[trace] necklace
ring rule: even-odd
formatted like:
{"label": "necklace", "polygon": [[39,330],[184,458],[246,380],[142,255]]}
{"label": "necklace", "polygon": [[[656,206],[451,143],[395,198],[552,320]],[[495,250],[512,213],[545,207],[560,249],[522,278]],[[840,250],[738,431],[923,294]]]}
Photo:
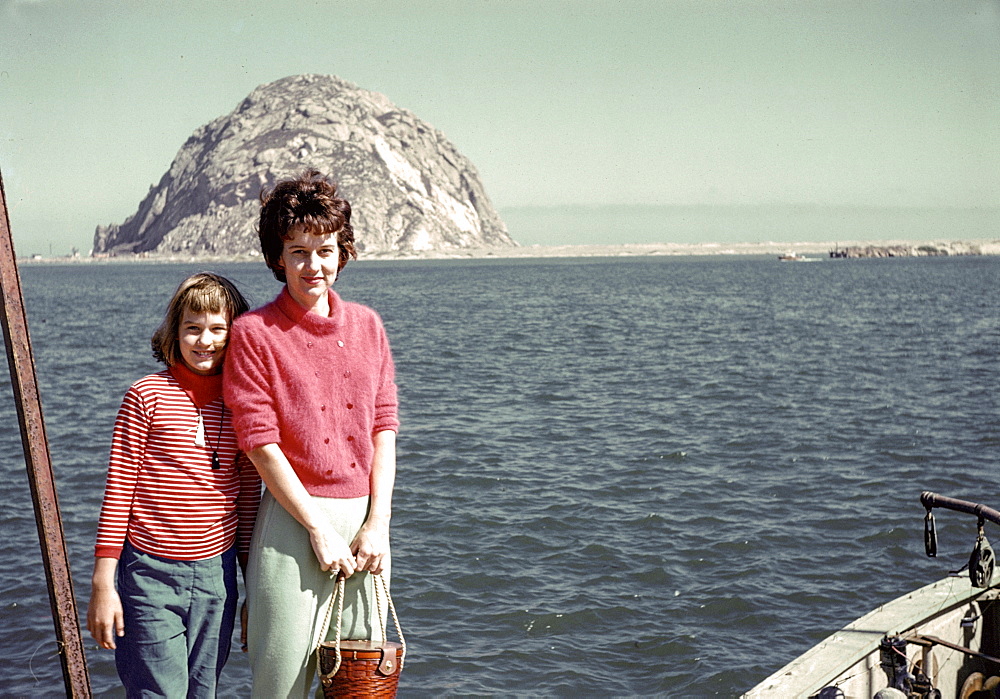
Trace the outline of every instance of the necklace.
{"label": "necklace", "polygon": [[[192,403],[198,412],[198,420],[196,429],[194,442],[195,446],[206,447],[205,429],[202,411],[192,400]],[[215,447],[212,452],[211,459],[211,468],[216,471],[221,467],[218,453],[218,449],[221,442],[221,433],[226,411],[224,405],[220,416],[219,427]]]}
{"label": "necklace", "polygon": [[[194,438],[194,445],[201,447],[209,446],[206,439],[203,408],[198,405],[206,406],[221,396],[221,376],[212,377],[196,374],[182,363],[170,367],[168,371],[177,383],[179,389],[187,396],[190,403],[197,413],[197,421]],[[221,442],[222,429],[226,414],[226,407],[223,402],[214,449],[211,454],[211,469],[216,470],[221,468],[218,452]]]}

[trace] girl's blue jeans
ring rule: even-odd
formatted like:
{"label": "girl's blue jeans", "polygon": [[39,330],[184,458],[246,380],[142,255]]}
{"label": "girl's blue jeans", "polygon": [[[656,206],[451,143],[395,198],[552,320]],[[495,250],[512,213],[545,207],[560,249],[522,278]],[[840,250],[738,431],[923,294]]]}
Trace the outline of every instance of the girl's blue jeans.
{"label": "girl's blue jeans", "polygon": [[117,582],[124,612],[125,636],[116,640],[116,668],[129,697],[214,698],[219,676],[229,656],[238,598],[235,548],[213,558],[195,561],[178,561],[140,552],[126,541],[118,566]]}

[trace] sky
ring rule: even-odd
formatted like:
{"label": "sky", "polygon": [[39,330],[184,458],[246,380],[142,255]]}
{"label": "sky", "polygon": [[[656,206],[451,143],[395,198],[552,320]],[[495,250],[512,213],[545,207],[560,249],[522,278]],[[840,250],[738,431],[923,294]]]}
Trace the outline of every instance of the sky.
{"label": "sky", "polygon": [[[522,243],[553,243],[543,228],[526,223],[537,206],[583,211],[603,206],[646,212],[642,236],[651,237],[649,207],[918,207],[958,211],[993,228],[983,238],[1000,234],[1000,0],[442,0],[316,1],[0,0],[0,163],[17,253],[67,254],[71,245],[88,252],[96,225],[123,222],[167,169],[183,143],[200,126],[231,111],[256,86],[298,73],[333,74],[386,96],[442,131],[476,166],[493,203]],[[574,238],[571,215],[557,242],[589,242]],[[701,229],[688,235],[711,237],[720,233]]]}

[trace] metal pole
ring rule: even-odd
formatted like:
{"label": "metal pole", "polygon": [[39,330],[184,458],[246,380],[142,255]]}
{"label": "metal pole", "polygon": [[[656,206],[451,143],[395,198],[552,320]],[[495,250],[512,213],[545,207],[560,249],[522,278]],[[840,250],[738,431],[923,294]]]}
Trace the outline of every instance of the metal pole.
{"label": "metal pole", "polygon": [[996,524],[1000,524],[1000,511],[981,504],[940,495],[929,491],[923,491],[920,498],[921,504],[929,510],[935,507],[975,515],[980,518],[987,520]]}
{"label": "metal pole", "polygon": [[11,234],[2,177],[0,173],[0,297],[4,311],[0,314],[18,415],[26,464],[34,507],[67,696],[89,698],[91,694],[62,524],[55,488],[25,312]]}

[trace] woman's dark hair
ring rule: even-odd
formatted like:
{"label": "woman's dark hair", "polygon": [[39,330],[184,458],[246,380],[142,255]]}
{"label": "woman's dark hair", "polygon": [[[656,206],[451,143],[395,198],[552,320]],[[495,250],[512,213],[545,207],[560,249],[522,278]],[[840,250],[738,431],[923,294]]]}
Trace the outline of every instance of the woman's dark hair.
{"label": "woman's dark hair", "polygon": [[286,278],[280,263],[284,241],[292,238],[294,229],[302,228],[315,235],[336,234],[339,251],[338,272],[346,265],[349,259],[357,259],[353,229],[350,222],[351,206],[346,200],[336,196],[336,186],[317,170],[311,169],[295,178],[278,182],[273,188],[262,190],[260,195],[261,207],[258,231],[262,252],[267,265],[278,281],[285,283]]}
{"label": "woman's dark hair", "polygon": [[227,279],[214,273],[202,272],[190,276],[181,282],[170,301],[163,320],[151,338],[153,358],[171,367],[180,361],[180,352],[178,342],[180,326],[185,312],[198,313],[218,313],[224,315],[230,325],[236,317],[249,310],[249,304],[233,283]]}

